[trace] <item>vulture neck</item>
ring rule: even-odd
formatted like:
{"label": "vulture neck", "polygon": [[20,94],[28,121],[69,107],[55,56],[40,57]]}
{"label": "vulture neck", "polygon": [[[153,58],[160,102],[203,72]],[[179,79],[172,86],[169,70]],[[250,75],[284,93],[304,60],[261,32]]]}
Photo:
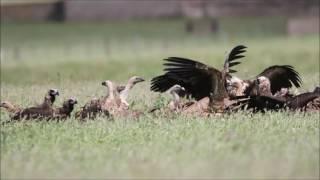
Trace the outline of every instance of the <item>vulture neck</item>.
{"label": "vulture neck", "polygon": [[272,96],[270,85],[271,84],[266,84],[266,85],[259,87],[258,94],[261,95],[268,96]]}
{"label": "vulture neck", "polygon": [[125,89],[120,93],[120,97],[121,101],[126,102],[127,96],[128,98],[129,91],[133,88],[134,84],[131,80],[129,80],[125,87]]}
{"label": "vulture neck", "polygon": [[108,94],[107,99],[112,100],[114,100],[116,95],[116,90],[115,92],[114,84],[113,83],[109,83],[108,86]]}
{"label": "vulture neck", "polygon": [[11,113],[15,113],[18,109],[14,106],[11,104],[7,104],[6,108],[5,106],[4,108],[5,108],[7,112]]}
{"label": "vulture neck", "polygon": [[69,115],[70,115],[70,114],[73,110],[74,109],[74,105],[72,104],[68,104],[70,103],[66,102],[64,103],[62,108],[65,113]]}
{"label": "vulture neck", "polygon": [[172,91],[171,94],[173,98],[173,100],[170,104],[169,106],[172,106],[171,109],[178,110],[180,107],[179,103],[180,105],[180,96],[176,93],[178,92]]}
{"label": "vulture neck", "polygon": [[44,107],[51,107],[53,104],[55,100],[55,96],[50,95],[46,95],[48,96],[45,96],[44,101],[42,105]]}

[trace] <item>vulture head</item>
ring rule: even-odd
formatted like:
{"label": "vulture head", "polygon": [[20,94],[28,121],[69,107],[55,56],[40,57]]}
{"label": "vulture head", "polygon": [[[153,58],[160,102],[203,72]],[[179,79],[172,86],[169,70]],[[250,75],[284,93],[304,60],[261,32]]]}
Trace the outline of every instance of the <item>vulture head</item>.
{"label": "vulture head", "polygon": [[169,108],[172,110],[178,110],[180,107],[180,98],[179,94],[183,91],[185,91],[185,88],[177,84],[174,85],[170,88],[167,90],[167,93],[171,94],[173,98],[173,102],[172,100],[169,104]]}
{"label": "vulture head", "polygon": [[128,82],[129,83],[134,85],[141,82],[146,81],[144,79],[138,76],[134,76],[130,78]]}
{"label": "vulture head", "polygon": [[129,91],[138,83],[145,81],[144,79],[138,76],[134,76],[130,78],[125,86],[118,86],[116,87],[116,91],[119,93],[121,101],[125,106],[129,106],[129,103],[127,102],[127,98],[129,94]]}
{"label": "vulture head", "polygon": [[45,97],[45,102],[47,102],[52,105],[54,103],[56,96],[59,96],[59,91],[56,89],[50,89],[47,93]]}
{"label": "vulture head", "polygon": [[249,87],[249,83],[235,76],[230,77],[232,78],[226,80],[226,89],[229,95],[229,96],[233,97],[237,96],[241,96],[245,95],[245,90]]}
{"label": "vulture head", "polygon": [[102,86],[111,87],[113,87],[113,83],[109,80],[104,81],[102,82]]}
{"label": "vulture head", "polygon": [[64,101],[63,106],[64,109],[66,109],[70,110],[70,112],[74,109],[74,105],[78,103],[76,98],[72,97]]}
{"label": "vulture head", "polygon": [[169,89],[167,92],[170,94],[174,94],[174,93],[178,94],[182,91],[185,91],[185,88],[177,84],[176,84],[170,88]]}
{"label": "vulture head", "polygon": [[256,82],[256,84],[258,87],[258,94],[263,95],[272,95],[271,92],[271,85],[270,81],[267,77],[263,76],[261,76],[257,78],[255,82]]}
{"label": "vulture head", "polygon": [[15,111],[16,107],[11,103],[8,101],[3,101],[2,103],[1,101],[0,107],[2,107],[6,109],[7,111],[12,112],[10,111]]}
{"label": "vulture head", "polygon": [[107,87],[108,94],[107,97],[109,99],[113,99],[119,95],[115,85],[112,81],[108,80],[107,80],[103,82],[102,81],[102,85]]}

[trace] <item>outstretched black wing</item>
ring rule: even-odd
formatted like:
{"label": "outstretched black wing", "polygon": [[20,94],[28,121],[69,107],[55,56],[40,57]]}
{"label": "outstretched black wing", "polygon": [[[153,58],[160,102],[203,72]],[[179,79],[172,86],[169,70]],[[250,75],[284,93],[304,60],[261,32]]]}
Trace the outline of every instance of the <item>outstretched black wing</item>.
{"label": "outstretched black wing", "polygon": [[191,95],[193,97],[198,100],[204,97],[210,96],[210,93],[214,93],[214,88],[218,82],[217,81],[221,76],[221,72],[214,68],[197,61],[189,59],[177,57],[172,57],[165,59],[166,63],[164,64],[165,68],[164,71],[167,72],[163,75],[155,77],[151,81],[151,91],[163,92],[167,90],[174,85],[178,84],[185,88],[187,94]]}
{"label": "outstretched black wing", "polygon": [[229,68],[237,65],[241,63],[242,62],[236,61],[246,56],[242,55],[241,54],[247,51],[245,49],[248,47],[241,45],[237,45],[239,46],[234,47],[230,52],[226,58],[224,65],[224,69],[226,73],[233,73],[238,71],[230,69]]}
{"label": "outstretched black wing", "polygon": [[298,88],[299,86],[300,88],[301,84],[302,81],[300,77],[298,72],[291,66],[290,65],[286,65],[278,66],[280,65],[277,65],[269,67],[262,72],[257,77],[261,76],[265,76],[266,77],[270,80],[271,86],[271,91],[273,94],[280,90],[282,89],[280,88],[291,88],[293,85]]}
{"label": "outstretched black wing", "polygon": [[[164,64],[165,68],[164,71],[166,72],[164,75],[158,76],[152,79],[151,84],[151,90],[158,92],[163,92],[167,90],[174,85],[178,84],[185,88],[186,93],[198,100],[210,96],[215,98],[213,99],[219,99],[226,96],[225,83],[225,79],[224,74],[220,71],[212,67],[197,61],[189,59],[178,57],[172,57],[165,59],[166,63]],[[245,56],[241,55],[241,53],[245,52],[245,46],[239,45],[232,49],[228,55],[225,61],[224,68],[224,73],[237,72],[233,70],[229,70],[229,67],[236,66],[239,62],[234,61]]]}

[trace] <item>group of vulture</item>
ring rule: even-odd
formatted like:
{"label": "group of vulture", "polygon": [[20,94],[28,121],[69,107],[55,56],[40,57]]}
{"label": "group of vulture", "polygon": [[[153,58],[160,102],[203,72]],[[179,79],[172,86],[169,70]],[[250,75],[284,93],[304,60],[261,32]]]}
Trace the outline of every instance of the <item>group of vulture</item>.
{"label": "group of vulture", "polygon": [[[222,70],[217,69],[213,67],[197,61],[185,58],[177,57],[170,57],[164,60],[164,74],[153,78],[151,81],[151,91],[163,93],[168,93],[172,98],[167,106],[152,108],[146,112],[132,110],[127,100],[130,91],[136,84],[144,81],[143,78],[136,76],[131,77],[126,85],[118,85],[108,79],[101,84],[107,88],[107,94],[100,98],[96,98],[92,99],[88,102],[75,113],[75,118],[81,120],[94,119],[98,116],[102,116],[110,118],[125,117],[138,117],[147,113],[156,114],[159,112],[166,114],[171,113],[210,117],[211,116],[240,111],[247,111],[251,113],[285,110],[292,111],[313,111],[320,112],[320,87],[318,86],[312,91],[299,94],[294,94],[290,92],[290,88],[294,87],[299,88],[302,82],[298,72],[290,65],[274,65],[267,68],[254,78],[245,81],[232,74],[238,72],[234,68],[244,56],[247,47],[242,45],[238,45],[229,52],[225,60]],[[59,93],[57,89],[50,89],[46,94],[42,103],[39,105],[22,109],[7,101],[2,102],[0,106],[6,109],[10,114],[11,120],[32,119],[56,119],[60,120],[70,117],[75,105],[78,101],[74,98],[70,98],[64,101],[61,107],[54,107],[53,105]]]}

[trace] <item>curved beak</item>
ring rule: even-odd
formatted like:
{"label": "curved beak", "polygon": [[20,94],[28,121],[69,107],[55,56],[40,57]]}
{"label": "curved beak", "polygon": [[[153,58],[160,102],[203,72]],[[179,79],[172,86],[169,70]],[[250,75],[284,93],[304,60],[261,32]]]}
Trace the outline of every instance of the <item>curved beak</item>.
{"label": "curved beak", "polygon": [[69,104],[77,104],[78,103],[77,100],[78,99],[72,98],[69,99]]}
{"label": "curved beak", "polygon": [[136,79],[136,82],[141,82],[145,81],[143,78],[139,77]]}

